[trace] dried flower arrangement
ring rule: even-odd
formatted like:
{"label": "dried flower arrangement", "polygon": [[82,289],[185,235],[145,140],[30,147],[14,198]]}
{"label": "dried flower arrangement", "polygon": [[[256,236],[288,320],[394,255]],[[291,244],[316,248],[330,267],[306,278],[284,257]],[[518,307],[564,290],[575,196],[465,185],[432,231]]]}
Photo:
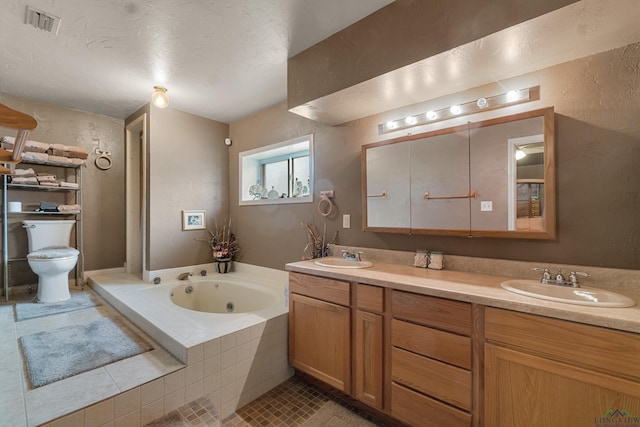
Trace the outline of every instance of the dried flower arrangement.
{"label": "dried flower arrangement", "polygon": [[212,250],[213,257],[215,260],[226,259],[231,259],[239,252],[240,248],[235,236],[231,230],[231,219],[221,227],[216,223],[214,232],[207,230],[210,236],[210,239],[196,239],[209,243]]}
{"label": "dried flower arrangement", "polygon": [[334,243],[339,232],[336,232],[333,238],[330,242],[326,242],[325,238],[326,232],[326,223],[324,224],[322,236],[319,233],[317,228],[314,224],[302,222],[301,224],[305,229],[307,234],[308,242],[304,249],[303,259],[313,259],[327,256],[328,245]]}

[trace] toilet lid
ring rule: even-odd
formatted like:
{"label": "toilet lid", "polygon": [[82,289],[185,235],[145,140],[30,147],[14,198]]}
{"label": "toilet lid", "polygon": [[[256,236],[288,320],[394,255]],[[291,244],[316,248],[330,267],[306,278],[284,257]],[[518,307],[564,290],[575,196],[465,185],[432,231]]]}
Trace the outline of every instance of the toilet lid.
{"label": "toilet lid", "polygon": [[27,255],[27,259],[57,259],[77,256],[80,253],[77,249],[69,247],[47,247],[32,252]]}

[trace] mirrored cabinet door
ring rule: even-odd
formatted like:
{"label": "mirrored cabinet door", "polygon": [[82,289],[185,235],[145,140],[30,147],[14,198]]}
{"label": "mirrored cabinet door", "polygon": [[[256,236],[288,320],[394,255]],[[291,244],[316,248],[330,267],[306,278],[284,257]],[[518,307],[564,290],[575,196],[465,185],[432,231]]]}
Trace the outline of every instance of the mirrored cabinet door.
{"label": "mirrored cabinet door", "polygon": [[419,139],[411,142],[411,228],[418,233],[423,229],[440,230],[459,230],[464,234],[468,233],[470,227],[469,210],[469,145],[468,130],[460,129],[456,132]]}
{"label": "mirrored cabinet door", "polygon": [[397,233],[409,232],[410,222],[410,175],[408,166],[410,161],[410,142],[405,142],[375,146],[363,151],[363,157],[365,161],[364,171],[367,176],[363,180],[366,184],[365,189],[366,195],[364,199],[366,216],[365,229],[372,231],[379,229],[392,229]]}
{"label": "mirrored cabinet door", "polygon": [[[537,230],[542,230],[542,212],[539,208],[530,218],[531,209],[525,217],[522,213],[518,214],[517,197],[517,181],[526,175],[525,170],[529,170],[531,176],[544,182],[544,121],[542,117],[534,117],[513,121],[484,126],[471,130],[470,158],[471,186],[477,189],[477,198],[471,200],[471,230],[530,230],[529,217],[532,225],[537,224]],[[539,201],[536,194],[535,204]]]}

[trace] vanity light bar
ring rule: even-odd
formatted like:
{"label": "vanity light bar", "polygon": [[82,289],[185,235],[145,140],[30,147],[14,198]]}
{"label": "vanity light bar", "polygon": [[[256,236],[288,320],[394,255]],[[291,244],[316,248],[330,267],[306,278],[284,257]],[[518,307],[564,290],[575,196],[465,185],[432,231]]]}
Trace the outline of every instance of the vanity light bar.
{"label": "vanity light bar", "polygon": [[512,90],[505,93],[485,98],[484,97],[462,104],[458,104],[416,115],[406,117],[401,119],[391,120],[378,125],[379,134],[382,134],[418,126],[437,122],[463,115],[467,115],[523,103],[531,101],[535,99],[532,95],[535,89],[540,87],[532,87],[524,89]]}

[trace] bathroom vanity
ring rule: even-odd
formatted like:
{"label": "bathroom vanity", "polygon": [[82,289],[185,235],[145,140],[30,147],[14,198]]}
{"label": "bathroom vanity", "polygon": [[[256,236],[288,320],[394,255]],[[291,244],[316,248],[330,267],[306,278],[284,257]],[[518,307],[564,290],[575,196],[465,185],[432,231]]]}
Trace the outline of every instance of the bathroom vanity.
{"label": "bathroom vanity", "polygon": [[349,270],[321,267],[309,261],[286,264],[290,272],[289,357],[294,368],[314,377],[351,396],[370,407],[406,424],[418,426],[484,426],[545,425],[579,426],[592,425],[594,420],[640,414],[640,307],[622,308],[584,307],[535,299],[511,293],[499,287],[504,277],[449,271],[435,271],[400,265],[376,263],[373,268]]}

